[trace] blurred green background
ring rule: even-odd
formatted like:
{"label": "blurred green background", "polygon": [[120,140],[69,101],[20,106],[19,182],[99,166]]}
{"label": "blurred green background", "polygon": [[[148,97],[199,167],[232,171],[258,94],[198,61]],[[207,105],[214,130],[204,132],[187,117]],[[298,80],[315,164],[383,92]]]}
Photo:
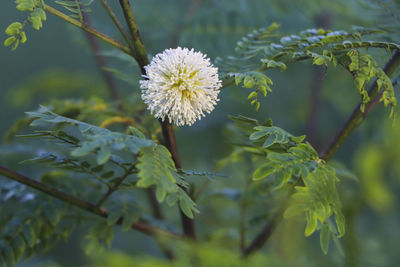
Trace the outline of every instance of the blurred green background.
{"label": "blurred green background", "polygon": [[[335,156],[335,160],[353,173],[343,171],[340,190],[347,222],[346,236],[342,239],[346,256],[341,256],[333,246],[326,257],[320,251],[318,237],[305,238],[303,234],[304,222],[286,221],[279,227],[271,240],[261,253],[269,253],[285,266],[397,266],[400,261],[399,249],[400,201],[398,197],[400,178],[400,126],[388,118],[388,111],[379,105],[343,145]],[[169,47],[179,45],[194,48],[208,54],[212,60],[232,54],[237,41],[251,30],[276,22],[280,24],[283,32],[290,34],[309,28],[325,27],[336,30],[351,30],[352,25],[382,27],[389,33],[380,37],[386,40],[399,41],[398,1],[345,1],[339,0],[325,1],[303,0],[299,1],[259,0],[211,0],[197,1],[199,6],[193,6],[193,0],[131,0],[147,51],[151,56]],[[296,135],[311,134],[311,143],[317,148],[322,148],[329,138],[344,121],[359,101],[359,95],[349,74],[343,69],[330,67],[319,88],[319,107],[314,117],[315,127],[311,132],[309,128],[313,85],[323,74],[308,62],[290,66],[286,72],[272,71],[267,74],[274,80],[273,93],[262,100],[260,111],[255,112],[248,103],[246,89],[232,87],[224,89],[220,96],[221,101],[213,112],[193,126],[180,129],[177,135],[183,166],[188,169],[215,170],[217,160],[229,153],[232,148],[229,139],[231,123],[226,116],[240,114],[261,119],[272,118],[275,124]],[[36,109],[39,104],[48,104],[51,99],[89,99],[95,97],[110,101],[108,93],[83,33],[48,13],[48,20],[40,31],[27,30],[28,41],[15,51],[0,46],[0,75],[1,87],[0,110],[0,135],[2,136],[24,112]],[[239,166],[221,172],[234,176],[228,180],[218,180],[200,200],[199,207],[202,212],[197,219],[201,234],[212,231],[215,239],[223,239],[235,234],[233,218],[239,216],[234,201],[213,195],[217,190],[230,190],[242,183],[237,179],[244,170]],[[67,243],[61,243],[45,255],[37,256],[16,266],[88,266],[108,266],[84,254],[85,226],[74,233]],[[126,75],[114,80],[122,98],[133,102],[139,91],[140,72],[134,63],[116,58],[109,46],[101,44],[110,68],[119,70]],[[142,261],[143,254],[161,256],[153,240],[135,232],[118,232],[113,242],[113,252],[122,251],[134,257],[138,263]],[[95,2],[89,15],[93,26],[116,38],[118,34],[99,4]],[[23,19],[24,14],[16,11],[14,1],[0,1],[0,25],[2,29],[1,40],[6,38],[4,30],[11,22]],[[18,139],[0,148],[0,163],[22,172],[36,171],[34,167],[17,165],[23,156],[10,157],[10,150],[14,149]],[[118,254],[104,254],[97,257],[109,259],[109,266],[136,266],[127,262]],[[382,66],[390,56],[387,52],[371,51]],[[118,16],[122,18],[117,1],[109,1]],[[167,216],[174,218],[177,210],[167,209],[172,213]],[[262,224],[255,222],[253,228],[258,229]],[[226,223],[223,229],[218,228],[221,223]],[[224,211],[216,213],[221,205]],[[145,266],[158,266],[150,262]]]}

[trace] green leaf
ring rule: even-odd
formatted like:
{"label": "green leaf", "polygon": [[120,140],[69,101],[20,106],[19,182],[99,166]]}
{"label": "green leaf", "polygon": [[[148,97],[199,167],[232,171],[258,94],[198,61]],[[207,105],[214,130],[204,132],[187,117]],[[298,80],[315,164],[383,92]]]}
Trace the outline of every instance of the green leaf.
{"label": "green leaf", "polygon": [[17,22],[13,22],[15,23],[10,24],[7,28],[5,32],[8,35],[18,35],[22,29],[23,28],[21,23]]}
{"label": "green leaf", "polygon": [[318,222],[317,218],[315,214],[311,212],[307,212],[307,223],[305,231],[305,236],[307,237],[314,233],[317,228]]}
{"label": "green leaf", "polygon": [[112,152],[110,147],[105,146],[101,146],[96,158],[97,164],[102,165],[108,161],[111,156],[111,152]]}
{"label": "green leaf", "polygon": [[15,36],[10,36],[12,37],[9,37],[5,40],[4,45],[6,47],[7,47],[13,44],[17,39]]}
{"label": "green leaf", "polygon": [[328,253],[330,240],[330,231],[328,225],[324,224],[322,224],[320,232],[320,245],[322,250],[325,255]]}
{"label": "green leaf", "polygon": [[12,242],[12,246],[14,253],[16,263],[19,259],[20,259],[24,252],[26,247],[25,243],[23,239],[20,235],[16,234],[18,235],[16,235],[12,237],[13,241]]}
{"label": "green leaf", "polygon": [[123,216],[122,209],[119,208],[121,207],[113,207],[113,208],[110,212],[107,218],[107,224],[110,226],[115,225],[119,219]]}
{"label": "green leaf", "polygon": [[253,180],[257,181],[268,177],[276,172],[276,167],[270,163],[267,163],[262,166],[256,169],[254,173],[253,174]]}
{"label": "green leaf", "polygon": [[15,0],[15,2],[17,5],[17,7],[16,8],[21,11],[33,11],[36,5],[35,4],[35,0]]}
{"label": "green leaf", "polygon": [[30,15],[28,19],[28,20],[34,29],[39,30],[43,25],[43,21],[46,21],[47,17],[45,11],[41,8],[35,8],[33,12]]}
{"label": "green leaf", "polygon": [[29,247],[33,247],[35,245],[36,241],[36,237],[33,229],[30,225],[26,224],[23,227],[22,234],[26,242]]}

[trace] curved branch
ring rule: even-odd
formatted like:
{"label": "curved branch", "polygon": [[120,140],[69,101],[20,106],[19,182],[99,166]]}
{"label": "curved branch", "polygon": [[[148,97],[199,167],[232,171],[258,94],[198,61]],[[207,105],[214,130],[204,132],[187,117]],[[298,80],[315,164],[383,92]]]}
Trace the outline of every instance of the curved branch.
{"label": "curved branch", "polygon": [[[359,103],[354,109],[352,113],[344,124],[339,130],[333,138],[328,145],[320,154],[320,158],[328,161],[333,155],[344,141],[361,123],[365,119],[365,114],[360,110],[361,103]],[[396,69],[400,64],[400,53],[398,49],[389,61],[385,66],[383,70],[390,77]],[[371,86],[368,91],[369,96],[372,100],[376,98],[379,94],[379,88],[376,80]],[[365,110],[369,112],[372,105],[375,105],[373,100],[365,106]]]}

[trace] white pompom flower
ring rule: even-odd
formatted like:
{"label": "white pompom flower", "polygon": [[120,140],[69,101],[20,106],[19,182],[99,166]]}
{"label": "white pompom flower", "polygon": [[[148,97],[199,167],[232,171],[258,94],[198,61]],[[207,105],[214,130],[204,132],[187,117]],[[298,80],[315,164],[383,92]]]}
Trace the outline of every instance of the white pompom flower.
{"label": "white pompom flower", "polygon": [[142,98],[147,105],[152,114],[163,121],[167,117],[170,123],[173,123],[178,126],[191,125],[197,120],[200,120],[206,113],[210,113],[214,108],[218,100],[219,90],[221,86],[221,82],[218,77],[218,69],[210,63],[210,59],[200,52],[196,52],[192,49],[178,47],[175,49],[167,49],[163,52],[155,55],[150,64],[145,66],[146,74],[142,76],[146,79],[139,82],[142,90]]}

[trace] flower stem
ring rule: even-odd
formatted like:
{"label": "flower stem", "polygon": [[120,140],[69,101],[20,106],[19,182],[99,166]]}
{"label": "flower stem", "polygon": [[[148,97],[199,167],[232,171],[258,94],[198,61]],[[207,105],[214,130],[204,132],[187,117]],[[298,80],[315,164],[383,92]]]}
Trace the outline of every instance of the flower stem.
{"label": "flower stem", "polygon": [[74,19],[63,13],[47,5],[44,5],[44,8],[47,12],[52,14],[73,25],[99,38],[109,44],[119,49],[123,52],[132,56],[131,51],[128,47],[112,38],[92,28],[87,25],[86,24]]}
{"label": "flower stem", "polygon": [[[129,0],[119,0],[119,2],[129,28],[129,31],[133,40],[133,46],[135,50],[135,58],[141,70],[142,74],[145,74],[145,66],[149,64],[149,62],[146,51],[141,38],[139,30],[137,26],[135,18],[131,8]],[[173,128],[171,124],[166,121],[162,122],[160,121],[162,128],[163,135],[167,146],[171,154],[177,169],[181,169],[181,164],[178,151]],[[185,236],[189,237],[195,240],[196,239],[195,230],[194,220],[188,217],[180,210],[183,231]]]}

